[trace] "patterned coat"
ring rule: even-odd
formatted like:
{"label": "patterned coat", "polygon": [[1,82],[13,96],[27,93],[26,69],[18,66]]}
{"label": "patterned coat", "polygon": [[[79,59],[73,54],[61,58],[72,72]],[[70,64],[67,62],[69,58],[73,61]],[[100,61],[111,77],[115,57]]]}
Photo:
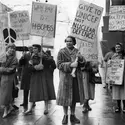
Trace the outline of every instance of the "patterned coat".
{"label": "patterned coat", "polygon": [[[59,70],[59,78],[60,78],[58,91],[57,98],[57,103],[58,105],[67,106],[71,106],[72,104],[72,97],[73,93],[72,92],[73,88],[72,87],[73,81],[73,77],[71,76],[72,68],[70,66],[71,62],[75,60],[76,56],[76,55],[78,52],[79,51],[75,48],[71,51],[73,52],[68,51],[68,48],[64,47],[66,48],[61,49],[58,54],[57,61],[57,67]],[[83,84],[82,73],[80,68],[77,68],[76,72],[76,76],[78,81],[79,94],[80,98],[80,104],[82,104],[84,99],[84,93]],[[84,62],[81,65],[80,63],[78,64],[82,66],[82,65]]]}
{"label": "patterned coat", "polygon": [[2,63],[0,69],[1,80],[0,81],[0,105],[9,105],[12,101],[12,95],[13,83],[15,76],[16,69],[18,62],[16,57],[14,56],[9,56],[8,58],[7,56],[6,62]]}

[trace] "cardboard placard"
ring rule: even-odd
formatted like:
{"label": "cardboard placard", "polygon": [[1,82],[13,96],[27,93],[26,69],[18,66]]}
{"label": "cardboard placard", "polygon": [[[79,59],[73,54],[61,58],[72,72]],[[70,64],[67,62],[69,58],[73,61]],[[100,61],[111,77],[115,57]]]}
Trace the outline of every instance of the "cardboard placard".
{"label": "cardboard placard", "polygon": [[123,79],[124,65],[124,60],[122,59],[119,59],[115,60],[109,60],[107,64],[107,70],[106,79],[106,83],[110,83],[116,85],[122,85],[123,83]]}
{"label": "cardboard placard", "polygon": [[51,38],[55,37],[55,32],[56,20],[56,16],[57,6],[55,5],[47,4],[45,3],[33,2],[32,5],[31,23],[31,34],[33,35],[45,37],[49,37]]}
{"label": "cardboard placard", "polygon": [[17,40],[28,40],[29,39],[30,29],[29,13],[28,11],[27,11],[14,11],[9,13],[10,23],[10,27],[15,30],[17,36]]}

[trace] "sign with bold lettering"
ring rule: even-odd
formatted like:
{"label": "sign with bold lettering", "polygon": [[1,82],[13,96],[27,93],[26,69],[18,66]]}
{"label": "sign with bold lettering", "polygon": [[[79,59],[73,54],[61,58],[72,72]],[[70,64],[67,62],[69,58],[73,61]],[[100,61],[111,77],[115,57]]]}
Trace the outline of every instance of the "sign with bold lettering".
{"label": "sign with bold lettering", "polygon": [[109,20],[109,31],[117,31],[115,30],[124,31],[125,29],[125,6],[120,6],[122,5],[118,6],[112,6],[110,7]]}
{"label": "sign with bold lettering", "polygon": [[86,61],[98,61],[98,55],[97,42],[92,43],[92,42],[83,41],[79,39],[77,39],[77,47],[81,54],[85,57]]}
{"label": "sign with bold lettering", "polygon": [[73,23],[71,30],[71,34],[76,37],[82,40],[90,42],[95,42],[95,38],[97,33],[97,31],[100,20],[103,10],[103,8],[91,3],[86,2],[82,0],[80,0],[80,2],[78,6],[77,13],[76,11],[76,16]]}
{"label": "sign with bold lettering", "polygon": [[8,27],[8,14],[6,13],[2,14],[0,14],[0,62],[4,62],[6,60],[5,51],[6,51],[4,39],[3,34],[3,29]]}
{"label": "sign with bold lettering", "polygon": [[106,79],[106,83],[111,83],[112,84],[119,85],[123,84],[123,79],[124,65],[124,60],[116,59],[118,60],[110,60],[108,61],[107,70]]}
{"label": "sign with bold lettering", "polygon": [[32,8],[31,23],[31,34],[34,35],[46,37],[50,37],[51,38],[55,37],[55,33],[56,19],[56,15],[57,7],[58,6],[49,4],[43,3],[33,2],[32,4]]}
{"label": "sign with bold lettering", "polygon": [[29,38],[30,30],[30,26],[29,15],[28,11],[14,11],[9,13],[10,23],[10,27],[15,30],[17,36],[17,40],[28,40]]}

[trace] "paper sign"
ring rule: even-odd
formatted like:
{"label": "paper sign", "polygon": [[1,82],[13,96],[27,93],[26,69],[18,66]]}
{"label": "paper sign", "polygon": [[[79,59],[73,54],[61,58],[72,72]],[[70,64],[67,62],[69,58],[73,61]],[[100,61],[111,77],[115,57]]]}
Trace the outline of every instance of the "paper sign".
{"label": "paper sign", "polygon": [[49,4],[43,3],[33,2],[32,4],[32,8],[31,23],[31,34],[33,35],[47,37],[55,37],[55,33],[56,19],[56,15],[57,7],[58,6]]}
{"label": "paper sign", "polygon": [[28,40],[29,38],[30,30],[30,26],[29,15],[28,11],[14,11],[9,13],[10,23],[10,27],[15,30],[17,36],[17,40]]}
{"label": "paper sign", "polygon": [[117,31],[115,30],[124,31],[125,29],[125,6],[120,6],[122,5],[118,6],[112,6],[110,7],[109,20],[109,31]]}
{"label": "paper sign", "polygon": [[121,85],[123,83],[123,79],[124,65],[124,60],[119,60],[121,59],[117,60],[119,59],[115,60],[109,60],[107,66],[106,82],[107,83],[109,83],[117,85]]}
{"label": "paper sign", "polygon": [[77,47],[80,52],[84,57],[86,60],[87,61],[98,61],[98,55],[97,42],[96,41],[93,43],[84,41],[77,39]]}
{"label": "paper sign", "polygon": [[82,40],[91,42],[95,42],[95,38],[97,34],[97,30],[101,17],[103,10],[103,8],[91,3],[86,2],[82,0],[80,0],[77,10],[75,19],[74,20],[71,30],[71,34],[76,37]]}

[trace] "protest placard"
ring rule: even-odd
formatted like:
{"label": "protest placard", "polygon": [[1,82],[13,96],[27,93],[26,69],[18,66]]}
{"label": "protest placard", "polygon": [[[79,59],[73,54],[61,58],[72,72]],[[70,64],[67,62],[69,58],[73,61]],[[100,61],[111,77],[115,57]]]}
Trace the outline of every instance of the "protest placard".
{"label": "protest placard", "polygon": [[110,83],[116,85],[122,85],[123,83],[123,79],[124,65],[124,60],[120,59],[116,59],[118,60],[109,60],[107,66],[106,81],[106,83]]}
{"label": "protest placard", "polygon": [[28,40],[29,38],[30,30],[30,26],[29,15],[28,11],[24,11],[26,10],[22,11],[14,11],[9,13],[10,25],[11,28],[15,30],[17,36],[17,40]]}
{"label": "protest placard", "polygon": [[76,37],[82,40],[90,42],[95,42],[95,38],[97,34],[97,31],[98,27],[101,17],[103,10],[103,8],[91,3],[86,2],[82,0],[80,0],[77,10],[75,19],[74,20],[71,30],[71,34]]}
{"label": "protest placard", "polygon": [[56,16],[57,6],[55,5],[47,4],[45,3],[33,2],[32,5],[31,23],[31,34],[33,35],[45,37],[49,37],[51,38],[55,37],[55,32],[56,20]]}
{"label": "protest placard", "polygon": [[8,14],[6,13],[2,14],[0,14],[0,62],[4,62],[6,60],[5,51],[6,51],[5,44],[3,36],[3,29],[8,27]]}
{"label": "protest placard", "polygon": [[125,6],[120,6],[122,5],[118,6],[112,6],[110,7],[109,18],[109,31],[116,31],[116,30],[120,31],[124,31],[125,29]]}
{"label": "protest placard", "polygon": [[92,43],[90,42],[83,41],[79,39],[77,39],[77,48],[78,48],[80,53],[83,55],[87,62],[88,61],[98,61],[98,55],[97,42]]}

